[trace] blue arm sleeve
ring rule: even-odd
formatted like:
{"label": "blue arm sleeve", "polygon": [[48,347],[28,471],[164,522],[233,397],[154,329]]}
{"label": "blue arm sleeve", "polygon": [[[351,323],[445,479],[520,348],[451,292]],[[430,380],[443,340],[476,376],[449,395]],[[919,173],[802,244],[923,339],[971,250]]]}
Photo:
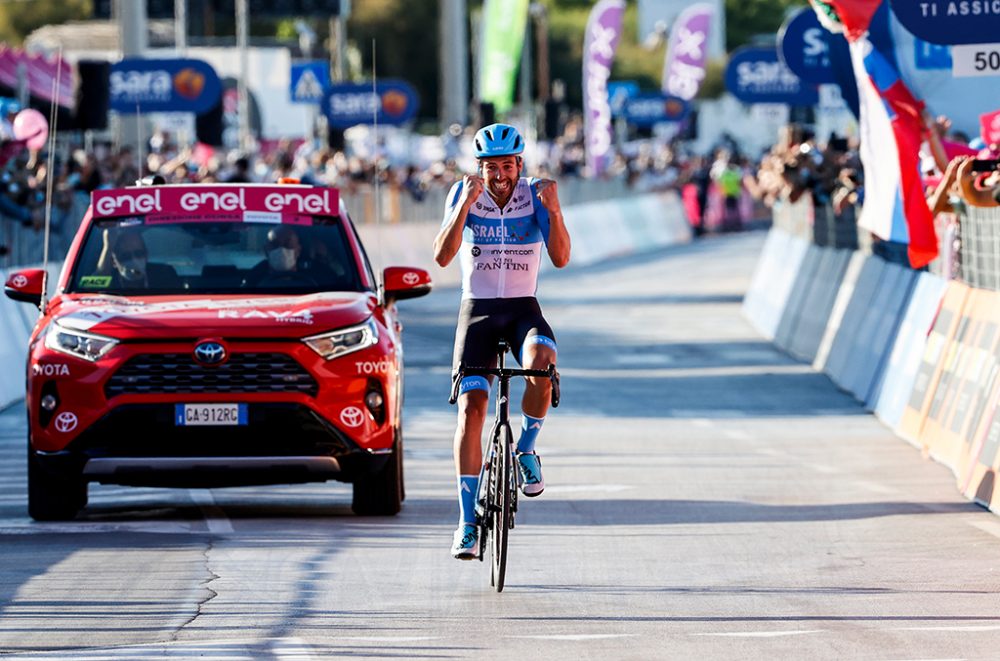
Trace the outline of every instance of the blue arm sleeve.
{"label": "blue arm sleeve", "polygon": [[444,226],[448,221],[461,195],[463,187],[463,182],[460,180],[454,184],[450,190],[446,199],[446,204],[442,226]]}
{"label": "blue arm sleeve", "polygon": [[548,211],[540,201],[537,196],[536,184],[541,180],[532,176],[529,181],[531,192],[535,219],[541,231],[544,240],[547,246],[550,232],[550,223]]}

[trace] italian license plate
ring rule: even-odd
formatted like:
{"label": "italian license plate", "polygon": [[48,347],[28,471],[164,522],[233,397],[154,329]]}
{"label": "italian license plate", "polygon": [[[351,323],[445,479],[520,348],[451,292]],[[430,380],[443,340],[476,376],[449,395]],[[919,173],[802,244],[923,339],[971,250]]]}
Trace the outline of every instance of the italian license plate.
{"label": "italian license plate", "polygon": [[240,426],[248,424],[247,404],[212,403],[200,404],[175,404],[175,426]]}

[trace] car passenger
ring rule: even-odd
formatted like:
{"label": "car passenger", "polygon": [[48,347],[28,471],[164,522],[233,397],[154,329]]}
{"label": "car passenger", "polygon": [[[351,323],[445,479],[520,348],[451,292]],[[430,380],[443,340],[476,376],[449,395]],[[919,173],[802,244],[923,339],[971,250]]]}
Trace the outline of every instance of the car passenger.
{"label": "car passenger", "polygon": [[287,282],[307,282],[312,283],[313,278],[300,269],[299,259],[302,253],[302,244],[299,236],[295,229],[287,225],[282,225],[270,230],[267,235],[267,240],[264,247],[265,259],[253,267],[245,279],[246,284],[252,286],[264,283]]}

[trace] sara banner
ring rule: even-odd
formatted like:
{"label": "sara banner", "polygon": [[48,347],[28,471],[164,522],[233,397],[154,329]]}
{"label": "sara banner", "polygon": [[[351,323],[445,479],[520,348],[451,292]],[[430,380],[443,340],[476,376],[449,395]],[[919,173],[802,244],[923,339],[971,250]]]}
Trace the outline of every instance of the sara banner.
{"label": "sara banner", "polygon": [[672,28],[662,75],[661,89],[667,94],[689,101],[697,95],[705,75],[709,34],[714,9],[711,4],[702,3],[689,6],[679,15]]}
{"label": "sara banner", "polygon": [[479,96],[482,101],[492,103],[497,114],[507,113],[513,105],[516,72],[520,61],[528,14],[529,0],[485,0],[482,12],[480,41]]}
{"label": "sara banner", "polygon": [[818,92],[816,86],[805,82],[793,73],[779,58],[776,48],[749,47],[739,49],[732,54],[725,73],[725,82],[727,90],[743,103],[778,103],[793,106],[815,106],[818,102]]}
{"label": "sara banner", "polygon": [[583,57],[583,72],[584,132],[586,161],[592,177],[600,176],[607,168],[612,157],[613,137],[610,106],[608,97],[607,84],[619,39],[621,35],[625,4],[624,0],[600,0],[591,11],[586,30]]}
{"label": "sara banner", "polygon": [[820,23],[814,11],[810,8],[804,8],[792,16],[782,27],[778,34],[779,55],[786,66],[795,74],[806,82],[818,84],[830,84],[839,82],[834,70],[834,60],[831,56],[831,49],[836,48],[842,49],[845,59],[849,58],[847,41],[842,35],[829,33]]}
{"label": "sara banner", "polygon": [[397,125],[404,124],[415,117],[419,107],[419,98],[415,90],[405,81],[388,79],[378,81],[374,92],[371,83],[347,84],[338,84],[330,87],[323,106],[330,125],[336,128],[346,128],[357,125],[370,124],[377,120],[378,124]]}
{"label": "sara banner", "polygon": [[189,112],[198,114],[206,112],[216,106],[221,98],[222,84],[214,69],[204,61],[186,58],[168,59],[123,59],[112,65],[109,82],[110,108],[122,114],[161,112]]}
{"label": "sara banner", "polygon": [[661,93],[642,93],[626,100],[624,108],[624,118],[630,123],[639,127],[650,127],[660,123],[669,122],[679,122],[687,116],[689,108],[688,103],[683,99]]}
{"label": "sara banner", "polygon": [[1000,41],[1000,0],[891,0],[891,6],[894,14],[906,29],[916,37],[929,42],[939,44],[988,44]]}

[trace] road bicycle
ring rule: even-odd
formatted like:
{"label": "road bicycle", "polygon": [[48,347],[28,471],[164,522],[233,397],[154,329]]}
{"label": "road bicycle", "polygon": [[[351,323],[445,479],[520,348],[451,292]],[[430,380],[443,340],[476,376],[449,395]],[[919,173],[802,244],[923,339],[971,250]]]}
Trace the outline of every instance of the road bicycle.
{"label": "road bicycle", "polygon": [[510,379],[518,376],[550,378],[552,390],[552,407],[558,407],[560,399],[559,375],[553,364],[544,370],[514,369],[505,367],[505,357],[510,345],[505,341],[499,341],[497,354],[497,367],[472,367],[461,364],[453,379],[453,386],[449,402],[454,405],[459,395],[460,383],[465,376],[497,377],[499,382],[496,404],[496,418],[484,451],[476,503],[477,525],[479,529],[479,559],[483,562],[487,548],[491,557],[491,584],[497,592],[503,591],[507,562],[508,532],[513,529],[521,480],[520,471],[515,469],[515,444],[509,420]]}

